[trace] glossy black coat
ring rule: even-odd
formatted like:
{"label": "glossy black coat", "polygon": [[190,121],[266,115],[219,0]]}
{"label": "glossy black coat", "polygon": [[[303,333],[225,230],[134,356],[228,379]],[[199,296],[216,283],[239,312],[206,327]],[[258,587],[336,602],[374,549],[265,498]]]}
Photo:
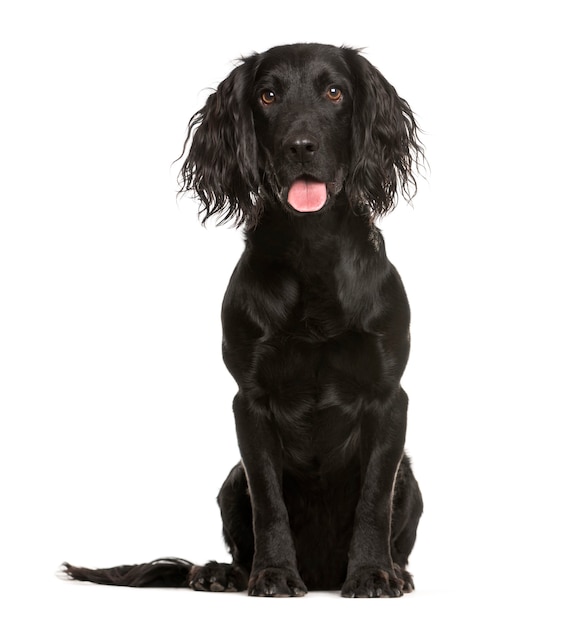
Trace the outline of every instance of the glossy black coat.
{"label": "glossy black coat", "polygon": [[[303,595],[307,589],[342,589],[343,596],[400,596],[414,587],[406,568],[422,509],[421,495],[404,450],[408,398],[399,384],[409,356],[409,307],[401,279],[388,258],[375,219],[392,209],[399,193],[410,195],[414,186],[413,169],[422,153],[411,108],[377,70],[355,50],[314,44],[280,47],[243,59],[191,120],[182,171],[183,190],[191,190],[201,202],[203,219],[213,216],[245,226],[246,248],[231,278],[223,303],[223,354],[226,365],[240,387],[232,405],[242,460],[230,473],[219,494],[225,538],[234,563],[195,566],[176,559],[98,571],[66,566],[70,576],[111,584],[186,584],[199,591],[248,590],[252,596]],[[297,212],[288,201],[289,190],[297,179],[325,183],[328,200],[318,212]]]}

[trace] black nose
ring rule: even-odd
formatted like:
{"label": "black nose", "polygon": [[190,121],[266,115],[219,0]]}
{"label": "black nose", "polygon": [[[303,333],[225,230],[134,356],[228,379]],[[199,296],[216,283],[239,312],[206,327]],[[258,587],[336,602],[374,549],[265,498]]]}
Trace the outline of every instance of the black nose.
{"label": "black nose", "polygon": [[289,157],[296,162],[301,163],[305,163],[311,161],[319,146],[317,141],[311,137],[303,136],[290,139],[286,144],[286,151]]}

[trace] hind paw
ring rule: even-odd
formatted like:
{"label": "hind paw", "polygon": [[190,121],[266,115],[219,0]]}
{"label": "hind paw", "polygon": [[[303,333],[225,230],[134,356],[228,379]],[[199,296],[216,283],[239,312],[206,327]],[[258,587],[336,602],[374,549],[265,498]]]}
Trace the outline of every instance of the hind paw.
{"label": "hind paw", "polygon": [[188,582],[188,586],[194,590],[199,591],[226,592],[236,592],[246,590],[248,585],[248,577],[244,570],[240,567],[233,564],[219,563],[211,561],[203,566],[194,566],[191,571]]}

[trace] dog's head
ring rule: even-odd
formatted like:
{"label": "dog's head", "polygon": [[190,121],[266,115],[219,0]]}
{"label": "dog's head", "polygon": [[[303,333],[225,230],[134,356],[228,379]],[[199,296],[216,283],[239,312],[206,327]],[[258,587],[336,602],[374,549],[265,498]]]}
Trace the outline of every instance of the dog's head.
{"label": "dog's head", "polygon": [[184,150],[187,154],[181,170],[182,191],[192,191],[201,200],[203,219],[216,214],[224,221],[232,219],[251,228],[257,226],[263,210],[285,210],[296,215],[318,213],[330,210],[340,196],[352,210],[378,216],[394,207],[399,190],[408,198],[415,190],[414,167],[423,152],[411,109],[379,72],[354,49],[315,44],[298,44],[277,47],[244,59],[209,97],[205,106],[191,118]]}

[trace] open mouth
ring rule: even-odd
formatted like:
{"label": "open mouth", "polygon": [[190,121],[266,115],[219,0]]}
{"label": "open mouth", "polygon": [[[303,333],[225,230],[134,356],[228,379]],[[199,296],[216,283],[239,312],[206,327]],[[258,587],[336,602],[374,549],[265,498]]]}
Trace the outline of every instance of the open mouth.
{"label": "open mouth", "polygon": [[287,196],[288,204],[295,210],[302,213],[316,212],[323,208],[327,201],[328,193],[326,183],[307,177],[302,177],[297,179],[290,185]]}

